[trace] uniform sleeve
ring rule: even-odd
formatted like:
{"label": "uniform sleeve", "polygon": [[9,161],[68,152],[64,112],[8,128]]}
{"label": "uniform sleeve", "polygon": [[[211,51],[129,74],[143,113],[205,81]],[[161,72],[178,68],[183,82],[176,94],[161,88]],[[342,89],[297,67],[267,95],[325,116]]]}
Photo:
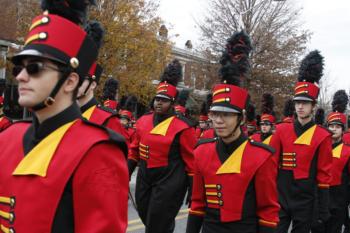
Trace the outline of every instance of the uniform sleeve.
{"label": "uniform sleeve", "polygon": [[[119,134],[120,134],[126,139],[129,137],[127,130],[121,125],[120,120],[118,117],[114,116],[110,118],[109,118],[105,126],[110,129],[111,129]],[[129,142],[130,141],[126,140],[126,142],[129,147]]]}
{"label": "uniform sleeve", "polygon": [[139,150],[140,136],[138,131],[136,127],[136,129],[135,132],[132,137],[132,140],[129,147],[128,154],[128,159],[137,162],[139,161]]}
{"label": "uniform sleeve", "polygon": [[276,133],[272,135],[269,146],[273,148],[275,151],[273,155],[273,159],[274,159],[277,166],[278,168],[281,152],[281,144],[279,136],[279,134],[276,130]]}
{"label": "uniform sleeve", "polygon": [[195,130],[192,126],[191,128],[186,129],[181,133],[180,138],[180,151],[182,158],[185,163],[186,167],[186,170],[189,176],[193,176],[193,172],[194,168],[193,166],[194,160],[193,152],[197,141],[195,135]]}
{"label": "uniform sleeve", "polygon": [[194,167],[194,175],[193,180],[192,197],[191,206],[189,211],[189,215],[187,225],[186,233],[199,233],[205,213],[206,200],[205,197],[204,183],[203,178],[200,172],[198,164],[198,161],[195,160]]}
{"label": "uniform sleeve", "polygon": [[125,158],[121,150],[114,144],[105,142],[93,146],[88,152],[78,166],[73,176],[73,199],[75,222],[75,233],[95,233],[106,232],[125,233],[127,226],[128,190],[128,173]]}
{"label": "uniform sleeve", "polygon": [[332,179],[331,175],[332,161],[332,145],[331,136],[328,136],[320,145],[318,149],[317,170],[317,178],[318,188],[323,189],[328,189],[331,183],[331,179]]}
{"label": "uniform sleeve", "polygon": [[258,170],[255,177],[256,200],[257,204],[257,214],[259,218],[259,233],[263,233],[274,232],[275,227],[276,228],[279,221],[279,213],[280,207],[278,203],[277,177],[278,168],[275,159],[271,155]]}

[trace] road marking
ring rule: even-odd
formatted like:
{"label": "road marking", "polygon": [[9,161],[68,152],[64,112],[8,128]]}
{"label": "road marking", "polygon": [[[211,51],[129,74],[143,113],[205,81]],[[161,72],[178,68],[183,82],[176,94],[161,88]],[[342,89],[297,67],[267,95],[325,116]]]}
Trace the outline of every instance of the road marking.
{"label": "road marking", "polygon": [[[140,218],[136,219],[128,221],[128,225],[127,232],[131,232],[139,229],[143,229],[144,227]],[[188,217],[188,213],[189,209],[182,209],[178,212],[181,213],[174,219],[177,220],[183,219]],[[142,224],[137,224],[137,223],[141,223]],[[133,225],[136,224],[138,225]]]}

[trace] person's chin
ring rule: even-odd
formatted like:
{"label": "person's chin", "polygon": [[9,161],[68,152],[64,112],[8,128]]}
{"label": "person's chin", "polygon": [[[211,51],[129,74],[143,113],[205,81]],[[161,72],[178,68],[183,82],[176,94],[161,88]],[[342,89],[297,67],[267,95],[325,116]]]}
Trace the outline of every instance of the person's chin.
{"label": "person's chin", "polygon": [[225,131],[227,130],[219,129],[215,129],[215,131],[217,135],[217,136],[221,137],[225,137],[229,134]]}

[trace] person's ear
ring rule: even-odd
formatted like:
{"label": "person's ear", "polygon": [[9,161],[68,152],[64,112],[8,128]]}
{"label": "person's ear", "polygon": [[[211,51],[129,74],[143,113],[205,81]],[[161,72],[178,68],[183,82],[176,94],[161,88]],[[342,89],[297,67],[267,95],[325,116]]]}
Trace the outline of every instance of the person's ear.
{"label": "person's ear", "polygon": [[77,87],[79,83],[79,75],[77,73],[73,72],[71,73],[70,73],[68,77],[67,77],[65,82],[63,86],[63,90],[66,92],[73,92]]}

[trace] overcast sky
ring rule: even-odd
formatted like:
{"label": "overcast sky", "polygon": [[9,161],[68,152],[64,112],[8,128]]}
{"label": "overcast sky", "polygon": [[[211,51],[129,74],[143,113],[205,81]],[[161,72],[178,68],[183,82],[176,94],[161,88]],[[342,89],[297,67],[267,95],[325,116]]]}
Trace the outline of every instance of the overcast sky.
{"label": "overcast sky", "polygon": [[[316,49],[320,50],[325,59],[325,74],[328,74],[332,81],[334,90],[342,88],[350,91],[350,77],[347,71],[350,66],[350,0],[288,0],[294,2],[303,8],[301,20],[304,22],[304,28],[310,30],[313,34],[308,46],[308,50],[312,50]],[[208,6],[208,0],[160,0],[160,16],[164,19],[169,30],[169,34],[179,47],[183,48],[186,40],[192,40],[194,47],[200,43],[200,36],[198,28],[196,26],[195,20],[200,20]]]}

